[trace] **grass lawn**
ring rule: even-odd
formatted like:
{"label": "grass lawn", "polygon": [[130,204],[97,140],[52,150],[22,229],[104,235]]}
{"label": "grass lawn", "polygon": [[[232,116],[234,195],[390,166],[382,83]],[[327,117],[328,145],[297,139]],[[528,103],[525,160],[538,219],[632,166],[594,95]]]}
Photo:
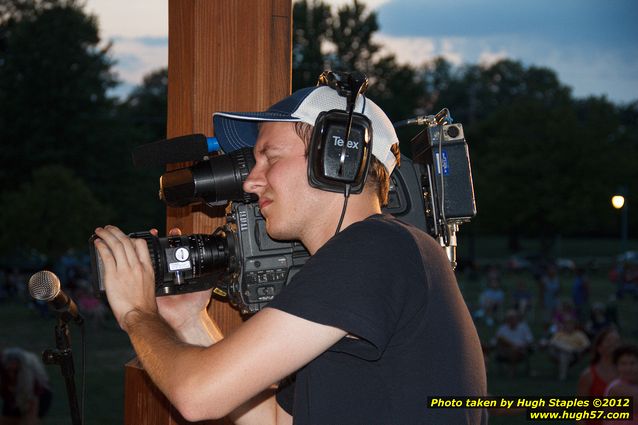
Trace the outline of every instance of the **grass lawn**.
{"label": "grass lawn", "polygon": [[[521,364],[512,379],[504,366],[496,364],[492,356],[488,356],[487,366],[488,380],[488,391],[494,396],[575,396],[578,377],[581,371],[588,366],[589,355],[571,368],[567,379],[563,381],[558,380],[558,370],[555,364],[551,362],[548,353],[542,349],[532,354],[530,365],[531,374],[527,374]],[[617,302],[618,314],[622,337],[629,342],[638,342],[638,300],[625,297]],[[606,272],[600,271],[590,276],[591,301],[607,302],[615,287],[607,280]],[[459,283],[465,298],[471,308],[476,305],[480,291],[484,286],[484,279],[471,280],[459,275]],[[530,273],[504,273],[502,281],[507,300],[509,293],[521,279],[527,282],[529,288],[535,293],[536,285]],[[490,425],[517,425],[530,424],[523,414],[515,416],[491,416]],[[536,308],[528,321],[536,340],[545,335],[542,312]],[[476,321],[477,329],[482,341],[486,342],[493,338],[497,326],[488,326],[482,321]],[[562,297],[569,297],[573,278],[572,273],[564,273],[560,275]],[[551,424],[573,424],[573,421],[560,422],[552,420]]]}
{"label": "grass lawn", "polygon": [[[85,324],[86,363],[85,425],[114,425],[123,423],[124,389],[124,364],[135,355],[125,334],[120,329],[111,317],[103,327],[95,328],[89,324]],[[46,349],[55,348],[54,329],[57,322],[53,317],[42,318],[33,310],[28,307],[26,301],[11,301],[0,304],[0,323],[4,323],[0,330],[0,345],[5,347],[16,346],[39,354]],[[42,422],[46,425],[67,425],[71,424],[70,413],[65,384],[58,365],[48,365],[47,369],[53,388],[53,398],[51,410]],[[72,339],[77,391],[80,399],[81,355],[81,330],[73,323],[69,328]]]}
{"label": "grass lawn", "polygon": [[[123,420],[124,364],[134,356],[127,337],[118,327],[113,319],[109,318],[105,325],[98,327],[86,326],[87,367],[86,372],[86,407],[85,424],[90,425],[109,425],[121,424]],[[570,396],[575,393],[578,374],[586,365],[586,359],[571,369],[568,379],[562,382],[557,379],[557,371],[546,353],[541,351],[534,354],[531,361],[532,377],[521,371],[512,380],[504,370],[499,370],[492,358],[488,359],[488,383],[490,394],[499,396],[542,395]],[[11,300],[0,304],[0,347],[17,346],[39,353],[48,348],[54,348],[54,334],[55,318],[40,318],[35,311],[27,307],[27,300]],[[52,408],[44,423],[52,425],[68,425],[70,421],[69,410],[64,382],[58,366],[46,366],[53,385],[54,396]],[[622,335],[635,342],[638,331],[638,301],[627,298],[617,301]],[[591,276],[592,300],[606,301],[614,288],[607,280],[605,273],[601,271]],[[484,283],[484,279],[473,280],[461,275],[458,282],[468,303],[473,308]],[[79,391],[81,348],[79,327],[70,325]],[[503,285],[507,293],[519,279],[524,279],[533,291],[536,287],[529,273],[517,274],[510,273],[503,276]],[[530,424],[523,416],[492,417],[489,423],[495,425]],[[478,321],[477,328],[482,340],[487,341],[493,337],[496,326],[489,327]],[[542,333],[541,313],[536,311],[530,324],[536,337]],[[572,275],[561,275],[562,295],[568,297],[572,279]]]}

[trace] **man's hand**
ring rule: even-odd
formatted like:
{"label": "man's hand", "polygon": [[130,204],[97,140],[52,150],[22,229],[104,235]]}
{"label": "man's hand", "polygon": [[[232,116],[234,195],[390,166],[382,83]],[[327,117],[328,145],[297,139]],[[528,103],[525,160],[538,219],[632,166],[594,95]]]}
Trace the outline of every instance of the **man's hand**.
{"label": "man's hand", "polygon": [[110,225],[103,228],[98,228],[94,231],[99,238],[95,240],[95,246],[102,259],[104,267],[104,284],[108,300],[116,319],[123,330],[128,331],[127,315],[132,312],[152,313],[156,314],[158,310],[155,296],[154,273],[146,241],[142,239],[131,239],[118,228]]}

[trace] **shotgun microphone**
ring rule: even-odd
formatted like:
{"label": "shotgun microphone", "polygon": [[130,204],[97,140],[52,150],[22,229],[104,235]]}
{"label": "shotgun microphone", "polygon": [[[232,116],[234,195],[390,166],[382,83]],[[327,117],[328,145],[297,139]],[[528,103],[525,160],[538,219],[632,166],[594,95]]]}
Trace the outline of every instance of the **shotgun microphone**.
{"label": "shotgun microphone", "polygon": [[196,161],[200,161],[206,157],[209,153],[219,151],[219,145],[216,138],[212,137],[209,138],[202,134],[192,134],[158,141],[138,146],[134,150],[132,156],[133,162],[136,167],[165,165],[171,163]]}
{"label": "shotgun microphone", "polygon": [[83,324],[83,317],[79,314],[77,306],[73,300],[61,290],[61,286],[59,278],[53,273],[49,271],[40,271],[31,276],[28,283],[29,292],[32,298],[41,301],[47,301],[53,310],[58,313],[61,319],[66,323],[73,320],[79,325]]}

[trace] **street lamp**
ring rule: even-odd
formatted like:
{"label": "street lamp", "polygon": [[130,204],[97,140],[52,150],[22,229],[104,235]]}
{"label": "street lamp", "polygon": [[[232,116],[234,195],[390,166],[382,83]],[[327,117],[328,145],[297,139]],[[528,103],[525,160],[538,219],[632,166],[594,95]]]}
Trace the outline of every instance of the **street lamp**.
{"label": "street lamp", "polygon": [[626,187],[619,188],[619,194],[613,196],[611,199],[612,206],[616,209],[621,210],[621,253],[626,251],[628,236],[628,206],[626,203],[626,199],[624,195],[626,195]]}
{"label": "street lamp", "polygon": [[611,202],[614,208],[616,209],[620,209],[624,206],[625,200],[624,196],[620,195],[615,195],[611,198]]}

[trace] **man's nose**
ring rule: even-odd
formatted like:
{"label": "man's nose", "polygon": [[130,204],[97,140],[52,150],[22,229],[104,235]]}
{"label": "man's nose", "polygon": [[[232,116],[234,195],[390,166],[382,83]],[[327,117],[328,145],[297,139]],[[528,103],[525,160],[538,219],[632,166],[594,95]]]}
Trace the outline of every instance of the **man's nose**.
{"label": "man's nose", "polygon": [[259,169],[260,167],[256,165],[251,171],[243,183],[243,190],[248,193],[253,193],[259,195],[259,191],[265,184],[264,172]]}

